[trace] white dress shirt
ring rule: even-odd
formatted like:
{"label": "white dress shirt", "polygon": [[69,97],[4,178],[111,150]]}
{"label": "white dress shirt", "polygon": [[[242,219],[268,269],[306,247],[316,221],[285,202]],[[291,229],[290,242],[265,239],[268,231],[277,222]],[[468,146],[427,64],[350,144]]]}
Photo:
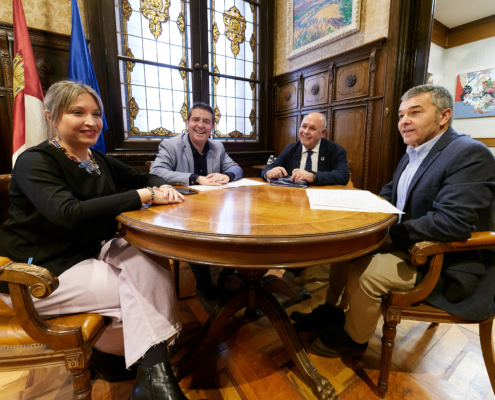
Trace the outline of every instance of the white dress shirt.
{"label": "white dress shirt", "polygon": [[[430,151],[444,133],[443,131],[441,134],[421,145],[415,148],[411,146],[408,146],[406,151],[409,156],[409,163],[404,170],[399,180],[397,188],[397,202],[396,207],[403,212],[405,204],[408,190],[411,181],[424,159],[426,158]],[[399,214],[399,223],[401,220],[403,214]]]}
{"label": "white dress shirt", "polygon": [[[321,139],[320,139],[316,145],[311,151],[313,151],[313,154],[311,155],[312,167],[312,171],[317,173],[318,169],[318,156]],[[302,147],[302,152],[300,165],[300,169],[305,170],[306,162],[308,154],[308,150],[303,144]]]}

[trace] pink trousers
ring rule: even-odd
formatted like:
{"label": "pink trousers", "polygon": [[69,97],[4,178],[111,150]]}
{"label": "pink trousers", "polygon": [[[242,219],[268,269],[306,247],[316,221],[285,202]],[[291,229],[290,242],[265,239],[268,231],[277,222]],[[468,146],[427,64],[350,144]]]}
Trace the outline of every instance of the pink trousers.
{"label": "pink trousers", "polygon": [[[47,315],[81,313],[94,313],[113,318],[112,322],[94,346],[101,351],[125,356],[127,368],[138,361],[150,347],[165,340],[171,345],[182,328],[179,316],[171,271],[159,265],[123,239],[114,239],[104,245],[97,259],[87,259],[73,266],[59,276],[60,286],[47,299],[33,299],[36,308],[41,315]],[[12,308],[10,296],[1,294],[2,299]]]}

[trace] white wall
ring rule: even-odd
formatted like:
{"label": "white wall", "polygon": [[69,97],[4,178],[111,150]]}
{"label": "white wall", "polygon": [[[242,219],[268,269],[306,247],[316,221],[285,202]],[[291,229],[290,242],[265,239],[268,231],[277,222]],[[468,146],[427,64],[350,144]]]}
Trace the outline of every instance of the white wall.
{"label": "white wall", "polygon": [[[444,49],[432,43],[430,50],[430,59],[428,68],[428,72],[435,74],[440,80],[434,82],[445,87],[455,96],[457,76],[462,73],[472,72],[485,69],[495,68],[495,37],[486,39],[448,49]],[[474,138],[495,138],[495,117],[478,117],[480,118],[459,119],[455,119],[453,123],[453,128],[460,133],[467,134]],[[490,149],[495,156],[495,146]]]}
{"label": "white wall", "polygon": [[444,68],[444,55],[446,50],[439,46],[431,42],[430,54],[429,59],[428,72],[434,74],[434,84],[444,86],[443,80]]}

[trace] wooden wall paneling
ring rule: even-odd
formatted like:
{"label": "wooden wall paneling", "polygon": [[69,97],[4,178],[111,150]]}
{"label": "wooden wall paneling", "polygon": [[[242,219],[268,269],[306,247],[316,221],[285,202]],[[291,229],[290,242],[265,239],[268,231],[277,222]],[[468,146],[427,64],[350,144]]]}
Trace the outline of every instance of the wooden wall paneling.
{"label": "wooden wall paneling", "polygon": [[[382,140],[383,130],[383,119],[386,118],[383,114],[383,99],[370,101],[368,114],[367,129],[367,142],[365,150],[365,181],[363,188],[378,194],[383,186],[383,185],[380,181],[380,177],[384,171],[379,171],[379,157],[376,156],[380,153],[380,148]],[[389,162],[394,159],[394,155],[392,152],[388,152],[382,156]]]}
{"label": "wooden wall paneling", "polygon": [[362,105],[353,105],[341,107],[333,107],[332,112],[331,140],[340,145],[347,151],[347,158],[349,162],[349,169],[351,173],[351,178],[355,188],[362,189],[364,184],[364,174],[366,146],[367,135],[369,138],[369,129],[367,129],[367,121],[369,112],[367,103]]}
{"label": "wooden wall paneling", "polygon": [[367,58],[359,61],[336,66],[334,99],[335,101],[344,100],[355,99],[355,98],[368,96],[369,92],[369,74],[370,66],[369,59]]}
{"label": "wooden wall paneling", "polygon": [[297,79],[277,87],[277,111],[282,111],[294,109],[298,107],[298,103],[299,79]]}
{"label": "wooden wall paneling", "polygon": [[333,96],[334,90],[335,64],[332,60],[329,64],[328,69],[328,94],[329,92],[328,101],[331,105]]}
{"label": "wooden wall paneling", "polygon": [[325,69],[324,71],[314,74],[303,77],[303,85],[304,89],[302,99],[302,107],[314,106],[319,104],[323,104],[328,102],[328,70]]}
{"label": "wooden wall paneling", "polygon": [[41,47],[33,46],[33,53],[38,74],[42,88],[45,93],[52,84],[63,79],[67,79],[68,75],[69,49],[65,50],[59,49],[48,49]]}
{"label": "wooden wall paneling", "polygon": [[433,18],[435,6],[435,0],[421,0],[412,2],[414,7],[414,14],[412,37],[413,62],[411,65],[412,69],[412,86],[416,86],[424,84],[426,82],[427,72],[427,68],[429,61],[429,56],[431,44],[431,38],[433,23]]}
{"label": "wooden wall paneling", "polygon": [[9,50],[9,44],[8,39],[9,33],[0,29],[0,174],[6,174],[11,172],[12,166],[12,127],[13,91],[13,80],[12,63]]}
{"label": "wooden wall paneling", "polygon": [[275,157],[277,157],[287,145],[296,142],[298,139],[298,130],[299,126],[298,121],[298,114],[292,114],[290,115],[282,116],[276,118],[276,122],[275,145],[274,147],[275,151]]}

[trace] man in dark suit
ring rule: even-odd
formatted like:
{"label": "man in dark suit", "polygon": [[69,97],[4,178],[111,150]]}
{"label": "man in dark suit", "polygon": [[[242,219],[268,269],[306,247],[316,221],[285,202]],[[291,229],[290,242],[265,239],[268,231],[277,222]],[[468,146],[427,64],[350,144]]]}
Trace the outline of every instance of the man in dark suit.
{"label": "man in dark suit", "polygon": [[[423,85],[411,89],[403,95],[399,111],[399,129],[407,148],[407,153],[400,162],[391,182],[382,189],[380,195],[405,213],[400,216],[398,223],[390,227],[390,240],[374,254],[343,263],[332,264],[326,302],[308,314],[296,312],[291,315],[300,331],[313,331],[309,338],[312,348],[320,354],[331,357],[365,352],[381,314],[381,297],[391,290],[406,290],[416,286],[425,271],[412,265],[407,258],[407,251],[414,243],[427,240],[442,241],[465,240],[475,231],[494,231],[495,163],[492,153],[482,144],[451,129],[453,101],[449,92],[441,86]],[[495,264],[492,250],[446,253],[441,275],[436,286],[426,300],[431,304],[455,315],[475,320],[483,320],[495,314]]]}
{"label": "man in dark suit", "polygon": [[274,179],[287,176],[291,176],[291,180],[297,183],[303,180],[314,185],[347,185],[349,178],[348,163],[346,157],[346,151],[339,145],[324,138],[327,132],[326,125],[326,118],[320,113],[310,113],[303,119],[299,133],[299,141],[288,145],[274,162],[263,169],[262,174],[263,179]]}

